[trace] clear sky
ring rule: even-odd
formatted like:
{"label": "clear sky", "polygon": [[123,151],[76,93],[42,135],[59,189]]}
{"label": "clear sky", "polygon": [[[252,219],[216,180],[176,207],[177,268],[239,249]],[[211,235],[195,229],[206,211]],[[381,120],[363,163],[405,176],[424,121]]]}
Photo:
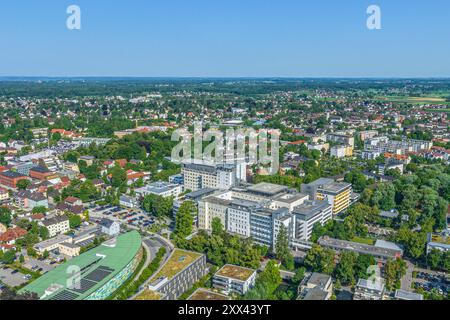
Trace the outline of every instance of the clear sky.
{"label": "clear sky", "polygon": [[[450,77],[450,0],[198,0],[5,0],[0,3],[0,76],[119,76],[274,77]],[[382,15],[382,30],[368,30],[366,26],[366,8],[372,4],[380,5]],[[81,7],[82,30],[66,29],[67,7],[73,3]]]}

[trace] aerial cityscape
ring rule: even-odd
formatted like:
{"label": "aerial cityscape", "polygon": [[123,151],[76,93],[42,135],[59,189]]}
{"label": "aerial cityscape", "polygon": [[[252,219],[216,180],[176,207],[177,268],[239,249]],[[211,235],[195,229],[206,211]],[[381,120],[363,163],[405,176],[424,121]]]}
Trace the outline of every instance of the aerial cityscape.
{"label": "aerial cityscape", "polygon": [[[192,77],[75,75],[70,71],[44,74],[39,71],[17,74],[5,63],[7,72],[0,70],[0,300],[103,300],[186,301],[186,308],[179,313],[189,314],[189,301],[286,301],[304,306],[309,300],[450,300],[450,78],[422,76],[399,77],[338,77],[243,76],[239,77],[197,76]],[[67,11],[73,24],[77,28],[77,6]],[[257,305],[254,313],[263,314],[267,306]],[[81,23],[81,32],[90,27]]]}

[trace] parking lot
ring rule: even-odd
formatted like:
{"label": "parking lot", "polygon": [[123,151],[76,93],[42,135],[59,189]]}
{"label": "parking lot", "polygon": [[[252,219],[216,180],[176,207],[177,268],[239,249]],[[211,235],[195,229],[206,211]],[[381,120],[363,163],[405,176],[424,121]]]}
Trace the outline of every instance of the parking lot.
{"label": "parking lot", "polygon": [[143,211],[139,209],[122,208],[117,206],[106,205],[104,206],[96,206],[89,208],[90,214],[94,221],[98,222],[102,218],[108,218],[119,221],[124,224],[128,224],[128,225],[141,228],[145,228],[150,226],[155,223],[155,219]]}
{"label": "parking lot", "polygon": [[12,269],[4,267],[0,267],[0,278],[1,282],[11,287],[14,287],[19,286],[29,281],[31,278],[30,276],[22,274],[17,270]]}
{"label": "parking lot", "polygon": [[440,274],[435,272],[429,273],[431,272],[418,271],[416,276],[413,280],[416,287],[422,288],[426,291],[430,291],[434,289],[438,291],[441,295],[447,295],[450,291],[450,281],[448,277],[444,274]]}

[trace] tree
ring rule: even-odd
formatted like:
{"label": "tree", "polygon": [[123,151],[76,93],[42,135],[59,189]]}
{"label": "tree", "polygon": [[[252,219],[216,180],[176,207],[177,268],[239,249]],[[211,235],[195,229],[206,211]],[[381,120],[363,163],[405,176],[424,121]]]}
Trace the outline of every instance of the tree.
{"label": "tree", "polygon": [[33,208],[32,211],[33,214],[45,214],[47,212],[47,208],[44,206],[37,206]]}
{"label": "tree", "polygon": [[267,264],[264,270],[260,273],[255,282],[255,286],[246,293],[243,298],[245,300],[271,300],[275,299],[274,294],[276,290],[281,284],[282,280],[279,269],[274,261],[270,260]]}
{"label": "tree", "polygon": [[149,194],[144,197],[142,204],[142,208],[147,212],[159,217],[165,216],[169,216],[173,209],[173,197],[164,197],[157,195],[153,194]]}
{"label": "tree", "polygon": [[11,217],[11,210],[8,208],[4,207],[0,207],[0,223],[5,224],[3,225],[9,226],[11,222],[12,218]]}
{"label": "tree", "polygon": [[197,210],[195,204],[191,201],[184,201],[180,207],[176,215],[175,228],[174,233],[176,236],[184,238],[188,236],[192,233],[193,218],[193,214],[195,214]]}
{"label": "tree", "polygon": [[311,269],[315,272],[319,272],[329,274],[333,272],[335,265],[335,255],[334,251],[328,248],[323,249],[320,245],[314,244],[307,254],[305,258],[305,265]]}
{"label": "tree", "polygon": [[215,235],[219,236],[223,234],[224,230],[224,228],[220,219],[220,218],[214,217],[211,223],[212,233],[214,235]]}
{"label": "tree", "polygon": [[6,264],[12,264],[16,258],[16,254],[15,250],[9,250],[5,252],[2,258],[2,262]]}
{"label": "tree", "polygon": [[127,179],[127,175],[125,170],[124,170],[119,166],[117,165],[111,169],[111,173],[112,177],[111,182],[112,186],[117,188],[122,186],[125,184],[126,184]]}
{"label": "tree", "polygon": [[283,266],[289,270],[292,270],[294,267],[294,259],[292,253],[290,252],[289,245],[289,240],[288,238],[286,229],[284,225],[281,225],[277,238],[277,240],[275,246],[275,252],[277,259],[278,259],[282,262]]}
{"label": "tree", "polygon": [[369,267],[376,264],[376,260],[372,255],[364,254],[359,254],[358,256],[354,267],[355,275],[358,278],[367,278],[368,274],[367,273]]}
{"label": "tree", "polygon": [[24,258],[23,254],[20,254],[19,258],[19,262],[23,264],[25,262],[25,258]]}
{"label": "tree", "polygon": [[18,181],[16,185],[19,190],[26,190],[27,188],[31,183],[31,181],[27,179],[22,179]]}
{"label": "tree", "polygon": [[39,296],[36,293],[26,292],[19,294],[14,290],[11,289],[7,287],[4,287],[0,293],[0,300],[39,300]]}
{"label": "tree", "polygon": [[441,261],[443,256],[443,254],[440,250],[434,249],[428,254],[427,260],[428,264],[434,269],[438,269],[441,265]]}
{"label": "tree", "polygon": [[386,262],[385,269],[385,274],[386,286],[388,290],[391,290],[400,288],[400,281],[402,277],[406,274],[407,266],[405,261],[401,259],[397,259],[395,260],[389,260]]}
{"label": "tree", "polygon": [[304,267],[299,267],[301,268],[296,269],[294,277],[292,278],[292,282],[296,284],[296,285],[300,284],[300,283],[304,278],[306,270]]}
{"label": "tree", "polygon": [[39,235],[42,240],[47,240],[49,237],[49,230],[44,226],[40,226],[39,229]]}
{"label": "tree", "polygon": [[358,257],[357,253],[350,251],[341,251],[339,262],[335,270],[336,278],[340,280],[344,284],[354,284],[355,280],[355,267]]}
{"label": "tree", "polygon": [[45,260],[46,259],[49,257],[49,252],[46,250],[45,249],[42,256]]}
{"label": "tree", "polygon": [[71,215],[69,218],[69,224],[71,229],[73,229],[79,227],[81,225],[82,221],[81,217],[78,215]]}

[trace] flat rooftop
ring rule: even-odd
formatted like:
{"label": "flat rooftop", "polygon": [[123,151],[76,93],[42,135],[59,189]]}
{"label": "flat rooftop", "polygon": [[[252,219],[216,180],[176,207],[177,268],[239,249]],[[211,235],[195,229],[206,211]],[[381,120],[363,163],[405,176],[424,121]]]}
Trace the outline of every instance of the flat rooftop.
{"label": "flat rooftop", "polygon": [[347,250],[365,254],[380,256],[386,258],[395,258],[402,255],[404,253],[400,250],[397,250],[369,245],[348,241],[331,238],[325,236],[325,237],[320,238],[318,242],[321,246],[330,247],[334,249],[343,250]]}
{"label": "flat rooftop", "polygon": [[395,298],[401,300],[423,300],[423,295],[416,293],[404,290],[398,289],[395,293]]}
{"label": "flat rooftop", "polygon": [[175,249],[169,259],[161,269],[152,279],[156,280],[157,279],[166,277],[170,280],[176,275],[202,256],[202,254],[190,251],[183,250],[179,249]]}
{"label": "flat rooftop", "polygon": [[197,300],[201,301],[220,300],[229,300],[229,297],[225,295],[221,294],[205,289],[199,288],[186,300]]}
{"label": "flat rooftop", "polygon": [[258,193],[270,196],[273,196],[278,194],[288,189],[288,187],[286,186],[278,185],[270,183],[263,182],[258,184],[247,187],[247,190],[251,192]]}
{"label": "flat rooftop", "polygon": [[432,235],[431,239],[432,241],[433,242],[443,244],[450,245],[450,237],[448,237],[437,235]]}
{"label": "flat rooftop", "polygon": [[215,276],[218,276],[225,277],[241,281],[245,281],[249,279],[255,271],[254,269],[246,268],[238,266],[228,264],[224,266],[220,269],[220,270],[216,272]]}
{"label": "flat rooftop", "polygon": [[323,211],[324,210],[330,207],[330,204],[325,200],[315,200],[313,201],[306,201],[301,205],[294,208],[293,213],[294,214],[301,217],[304,220],[308,220],[312,218]]}

